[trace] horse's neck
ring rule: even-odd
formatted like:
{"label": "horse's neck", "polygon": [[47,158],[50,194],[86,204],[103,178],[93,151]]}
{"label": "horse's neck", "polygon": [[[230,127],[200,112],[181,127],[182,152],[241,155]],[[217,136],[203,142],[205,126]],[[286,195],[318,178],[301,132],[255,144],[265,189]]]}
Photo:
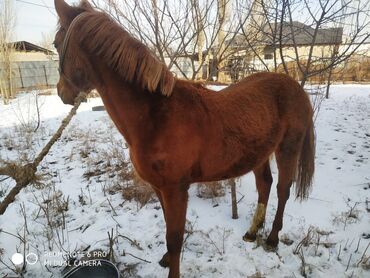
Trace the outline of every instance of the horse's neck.
{"label": "horse's neck", "polygon": [[115,73],[103,66],[98,66],[98,73],[100,80],[99,84],[97,87],[99,93],[103,101],[105,108],[120,132],[122,133],[125,138],[126,142],[130,145],[135,141],[144,136],[145,136],[145,127],[148,123],[149,119],[148,117],[149,103],[142,98],[140,98],[138,94],[143,94],[140,88],[126,83]]}

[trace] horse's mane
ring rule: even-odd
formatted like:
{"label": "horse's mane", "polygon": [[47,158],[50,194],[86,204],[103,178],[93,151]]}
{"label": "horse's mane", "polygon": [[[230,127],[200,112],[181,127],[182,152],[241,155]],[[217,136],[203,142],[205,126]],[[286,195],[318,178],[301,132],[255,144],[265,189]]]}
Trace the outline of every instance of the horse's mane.
{"label": "horse's mane", "polygon": [[117,72],[125,81],[137,84],[143,88],[151,92],[159,91],[166,96],[170,96],[174,87],[175,79],[173,75],[168,69],[165,64],[159,61],[146,46],[132,36],[105,13],[92,10],[86,12],[92,15],[84,17],[78,25],[79,31],[79,37],[81,44],[95,54],[103,58],[109,66]]}

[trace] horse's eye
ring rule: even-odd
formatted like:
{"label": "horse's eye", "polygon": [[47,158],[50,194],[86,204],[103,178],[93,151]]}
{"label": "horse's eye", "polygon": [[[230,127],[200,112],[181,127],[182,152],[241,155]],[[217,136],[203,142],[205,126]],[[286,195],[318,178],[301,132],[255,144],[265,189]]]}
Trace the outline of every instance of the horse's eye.
{"label": "horse's eye", "polygon": [[52,43],[55,48],[57,48],[57,44],[56,41],[52,41],[54,42]]}

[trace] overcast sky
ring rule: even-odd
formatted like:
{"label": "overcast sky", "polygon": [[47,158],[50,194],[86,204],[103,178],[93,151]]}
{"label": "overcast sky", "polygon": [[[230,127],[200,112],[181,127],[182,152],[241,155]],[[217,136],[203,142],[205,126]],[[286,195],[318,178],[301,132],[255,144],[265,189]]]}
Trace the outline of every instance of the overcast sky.
{"label": "overcast sky", "polygon": [[[39,43],[42,39],[42,33],[49,34],[55,32],[57,24],[57,16],[54,7],[54,0],[13,0],[13,7],[15,11],[16,15],[16,35],[15,40],[19,41],[23,40],[35,43]],[[78,2],[77,0],[71,1],[72,0],[67,0],[68,3],[73,3]]]}

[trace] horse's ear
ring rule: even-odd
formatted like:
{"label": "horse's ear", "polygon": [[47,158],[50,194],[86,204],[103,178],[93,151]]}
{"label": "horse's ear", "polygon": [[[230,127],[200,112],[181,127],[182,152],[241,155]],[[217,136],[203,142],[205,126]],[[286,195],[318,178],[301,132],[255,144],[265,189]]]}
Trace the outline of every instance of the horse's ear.
{"label": "horse's ear", "polygon": [[54,0],[55,8],[60,20],[60,22],[62,25],[67,24],[69,24],[73,19],[76,14],[75,9],[67,4],[64,0]]}
{"label": "horse's ear", "polygon": [[93,9],[93,8],[90,3],[86,0],[82,0],[80,6],[82,8],[86,11],[92,11]]}

